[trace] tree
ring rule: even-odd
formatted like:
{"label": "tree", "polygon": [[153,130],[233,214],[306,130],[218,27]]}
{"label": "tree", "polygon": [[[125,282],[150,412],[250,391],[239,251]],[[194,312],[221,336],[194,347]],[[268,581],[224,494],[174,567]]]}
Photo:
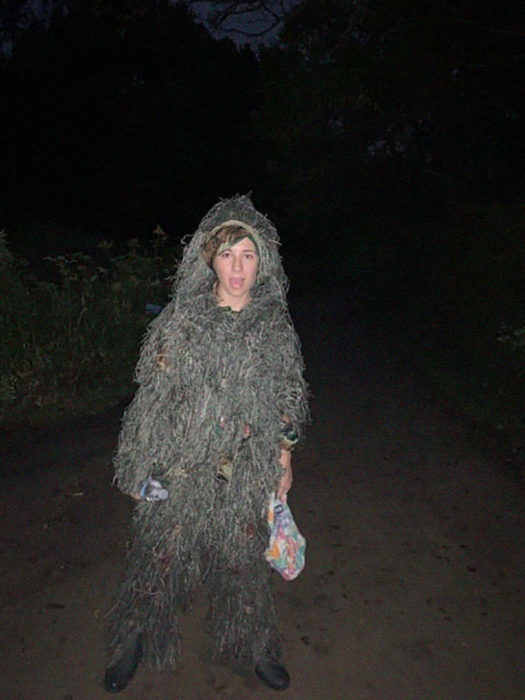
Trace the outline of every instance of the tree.
{"label": "tree", "polygon": [[[300,234],[305,248],[328,253],[330,265],[341,263],[340,274],[354,275],[364,282],[383,278],[394,287],[405,275],[427,288],[451,249],[449,242],[432,234],[457,203],[468,199],[484,202],[516,195],[523,183],[523,94],[520,89],[523,54],[516,7],[511,3],[455,3],[409,0],[376,2],[340,0],[305,0],[287,15],[279,46],[261,50],[264,99],[257,121],[275,182],[283,193],[282,215]],[[329,241],[329,246],[319,245],[319,239]]]}
{"label": "tree", "polygon": [[3,222],[7,225],[23,216],[36,220],[52,218],[63,226],[73,225],[100,231],[103,236],[128,236],[148,232],[159,222],[167,229],[191,230],[198,216],[217,196],[253,188],[260,179],[261,163],[248,121],[257,101],[258,67],[253,53],[236,48],[231,41],[214,41],[204,27],[197,25],[186,7],[159,1],[135,13],[136,3],[102,3],[98,11],[92,3],[76,2],[67,15],[53,18],[48,31],[34,27],[22,37],[11,60],[4,62],[0,76],[2,96],[0,107],[0,185]]}
{"label": "tree", "polygon": [[17,38],[34,25],[48,26],[54,14],[59,13],[65,9],[66,0],[40,0],[36,2],[29,0],[1,0],[0,5],[0,56],[11,57]]}
{"label": "tree", "polygon": [[381,2],[338,0],[306,0],[288,15],[282,37],[284,44],[302,56],[305,69],[331,75],[329,80],[320,81],[319,87],[339,85],[340,95],[328,95],[332,105],[332,124],[361,141],[361,147],[370,157],[412,162],[417,168],[438,173],[458,184],[461,180],[479,187],[489,179],[495,186],[508,175],[516,179],[522,157],[519,134],[524,115],[523,93],[519,90],[525,59],[525,29],[522,15],[516,3],[491,0],[479,3],[406,0],[385,0]]}
{"label": "tree", "polygon": [[[360,172],[356,179],[364,184],[369,173],[377,188],[381,182],[391,190],[390,199],[394,205],[403,201],[403,193],[413,192],[414,201],[441,211],[444,196],[498,196],[519,190],[524,152],[521,136],[524,112],[523,92],[519,90],[525,57],[523,32],[515,28],[520,15],[513,2],[454,3],[412,0],[374,2],[342,0],[305,0],[287,14],[281,38],[283,51],[264,52],[266,95],[265,130],[276,148],[285,147],[277,171],[288,173],[302,156],[310,134],[319,147],[317,155],[313,147],[310,161],[323,171]],[[336,150],[336,162],[325,162]]]}

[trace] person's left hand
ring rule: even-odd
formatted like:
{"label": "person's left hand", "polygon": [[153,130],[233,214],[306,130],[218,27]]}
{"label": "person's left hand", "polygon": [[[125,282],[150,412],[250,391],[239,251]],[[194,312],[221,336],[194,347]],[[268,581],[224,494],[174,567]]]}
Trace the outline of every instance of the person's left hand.
{"label": "person's left hand", "polygon": [[279,500],[286,502],[287,498],[287,494],[291,487],[293,480],[293,476],[291,464],[291,452],[283,449],[279,460],[280,464],[283,469],[283,473],[278,486],[276,495]]}

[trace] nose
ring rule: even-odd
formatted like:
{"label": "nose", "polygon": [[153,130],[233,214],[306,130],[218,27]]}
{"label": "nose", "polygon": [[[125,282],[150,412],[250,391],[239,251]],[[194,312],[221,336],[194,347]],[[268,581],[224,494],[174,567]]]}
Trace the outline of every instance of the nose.
{"label": "nose", "polygon": [[242,261],[240,256],[234,255],[233,260],[233,264],[232,266],[234,271],[238,272],[242,271]]}

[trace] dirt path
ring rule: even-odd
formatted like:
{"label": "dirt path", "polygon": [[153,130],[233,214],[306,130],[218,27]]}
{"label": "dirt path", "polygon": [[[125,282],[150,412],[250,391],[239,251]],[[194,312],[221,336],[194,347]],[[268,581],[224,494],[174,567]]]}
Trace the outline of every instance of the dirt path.
{"label": "dirt path", "polygon": [[[409,369],[390,351],[353,329],[351,319],[340,313],[328,318],[311,306],[312,315],[295,315],[303,341],[313,395],[313,423],[306,448],[295,457],[296,480],[290,501],[299,524],[308,540],[307,569],[294,583],[275,580],[286,662],[292,677],[291,688],[281,696],[299,700],[512,699],[525,698],[523,573],[524,541],[522,487],[500,472],[496,457],[470,443],[460,422],[427,395]],[[101,687],[105,659],[103,639],[104,618],[123,567],[130,503],[111,487],[110,459],[118,428],[118,410],[104,416],[53,431],[28,432],[1,445],[2,471],[1,486],[4,509],[1,543],[0,632],[2,640],[0,695],[7,700],[91,700],[108,697]],[[201,591],[183,624],[184,652],[178,671],[155,673],[140,666],[132,685],[120,696],[137,700],[236,700],[274,698],[254,677],[233,676],[228,669],[206,664],[205,591]]]}

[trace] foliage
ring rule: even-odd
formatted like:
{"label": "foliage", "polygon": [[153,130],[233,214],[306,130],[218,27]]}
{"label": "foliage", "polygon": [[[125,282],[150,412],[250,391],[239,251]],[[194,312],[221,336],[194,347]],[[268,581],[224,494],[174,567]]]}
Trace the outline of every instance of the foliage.
{"label": "foliage", "polygon": [[498,339],[501,342],[509,346],[515,350],[525,351],[525,326],[521,327],[512,329],[502,328],[502,332]]}
{"label": "foliage", "polygon": [[101,243],[96,259],[80,252],[47,258],[46,266],[38,276],[10,254],[3,235],[0,239],[0,258],[2,286],[0,301],[0,318],[3,334],[0,350],[0,417],[5,420],[44,418],[64,414],[97,410],[129,395],[138,350],[148,319],[146,303],[162,305],[166,300],[172,266],[169,242],[162,230],[157,229],[152,251],[146,252],[135,240],[129,241],[127,253],[111,257],[112,243]]}
{"label": "foliage", "polygon": [[295,201],[302,190],[301,215],[311,201],[310,211],[318,212],[320,201],[330,199],[329,211],[341,213],[340,222],[363,209],[438,218],[447,202],[465,198],[502,198],[520,192],[523,160],[522,130],[525,105],[519,87],[524,59],[522,30],[515,28],[519,17],[514,3],[452,3],[412,0],[356,3],[351,0],[305,0],[287,15],[282,38],[283,50],[272,49],[262,53],[265,100],[258,127],[269,144],[272,172]]}
{"label": "foliage", "polygon": [[[11,60],[0,60],[0,216],[12,235],[12,250],[37,260],[42,251],[56,256],[42,279],[13,259],[2,242],[2,283],[7,286],[0,307],[19,346],[16,363],[0,380],[2,406],[19,407],[25,394],[28,405],[45,404],[52,392],[21,384],[26,365],[38,364],[40,377],[46,362],[32,347],[31,323],[50,349],[53,335],[43,307],[76,310],[64,328],[72,334],[76,323],[89,330],[79,287],[102,315],[102,302],[90,299],[100,287],[112,315],[116,298],[112,285],[122,273],[128,299],[133,295],[132,276],[107,260],[98,272],[96,262],[62,252],[89,247],[84,231],[91,230],[93,240],[120,239],[151,228],[152,211],[167,229],[186,233],[216,198],[251,190],[284,234],[285,251],[299,251],[290,261],[305,284],[340,285],[341,292],[368,303],[367,310],[378,318],[397,313],[420,335],[424,354],[469,377],[471,384],[512,398],[522,386],[525,258],[519,208],[523,182],[523,35],[521,5],[507,0],[442,2],[437,0],[305,0],[301,2],[209,0],[216,26],[239,19],[242,13],[266,9],[285,23],[279,46],[261,48],[259,58],[227,41],[216,41],[192,19],[193,0],[175,4],[162,0],[68,0],[68,14],[56,11],[45,30],[34,26],[19,33]],[[71,368],[72,387],[81,387],[84,368],[78,377]],[[13,0],[8,16],[15,19],[22,3]],[[12,308],[28,323],[18,329]],[[63,271],[58,281],[48,270]]]}
{"label": "foliage", "polygon": [[523,430],[523,399],[525,391],[525,329],[523,325],[525,314],[525,235],[521,201],[501,205],[462,204],[457,206],[449,220],[431,233],[434,239],[432,275],[427,275],[419,285],[404,286],[405,292],[412,291],[410,296],[402,305],[399,294],[393,294],[394,302],[389,311],[391,317],[403,318],[404,333],[415,350],[415,363],[424,368],[437,384],[441,395],[448,395],[466,411],[496,426]]}
{"label": "foliage", "polygon": [[222,195],[253,189],[261,179],[261,159],[247,120],[257,101],[258,70],[255,56],[248,50],[238,49],[230,40],[214,41],[204,27],[196,24],[186,6],[162,0],[158,2],[92,2],[77,0],[69,4],[68,14],[54,14],[47,29],[35,26],[20,37],[11,59],[0,61],[0,194],[0,218],[13,234],[13,246],[26,257],[31,256],[30,242],[15,234],[21,218],[32,223],[53,220],[66,229],[98,230],[100,236],[121,240],[151,229],[159,220],[166,229],[189,232],[201,213]]}

